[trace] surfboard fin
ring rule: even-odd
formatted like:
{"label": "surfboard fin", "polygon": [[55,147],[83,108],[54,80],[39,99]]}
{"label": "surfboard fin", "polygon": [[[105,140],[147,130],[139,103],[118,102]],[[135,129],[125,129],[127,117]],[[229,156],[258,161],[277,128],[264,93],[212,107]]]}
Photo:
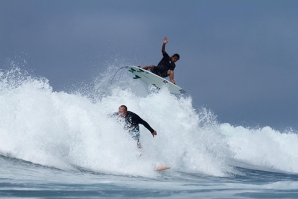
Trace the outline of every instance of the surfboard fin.
{"label": "surfboard fin", "polygon": [[181,89],[179,90],[181,94],[186,94],[187,92],[185,90]]}
{"label": "surfboard fin", "polygon": [[132,68],[129,69],[130,72],[134,72],[135,70]]}
{"label": "surfboard fin", "polygon": [[133,79],[137,79],[141,77],[137,76],[136,74],[133,78]]}

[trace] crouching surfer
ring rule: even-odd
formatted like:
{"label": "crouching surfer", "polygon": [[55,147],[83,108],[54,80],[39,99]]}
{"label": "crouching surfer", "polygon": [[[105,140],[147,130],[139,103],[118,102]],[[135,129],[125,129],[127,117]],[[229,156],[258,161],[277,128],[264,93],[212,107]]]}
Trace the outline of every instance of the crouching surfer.
{"label": "crouching surfer", "polygon": [[133,139],[137,141],[137,144],[138,148],[141,148],[141,145],[139,140],[140,138],[139,124],[141,124],[148,129],[151,133],[153,137],[158,133],[153,129],[151,127],[148,123],[136,114],[130,111],[128,111],[126,106],[125,105],[121,105],[118,110],[118,113],[114,113],[114,115],[116,115],[119,117],[124,118],[125,122],[125,124],[124,128],[128,130],[129,130],[129,134],[131,135]]}
{"label": "crouching surfer", "polygon": [[180,59],[180,55],[179,54],[175,54],[170,57],[165,50],[165,47],[168,41],[167,37],[164,37],[162,47],[162,51],[163,57],[157,66],[152,65],[148,66],[144,66],[143,69],[148,70],[149,70],[153,73],[163,78],[164,78],[169,76],[170,82],[176,84],[174,77],[174,70],[176,66],[175,63],[176,62]]}

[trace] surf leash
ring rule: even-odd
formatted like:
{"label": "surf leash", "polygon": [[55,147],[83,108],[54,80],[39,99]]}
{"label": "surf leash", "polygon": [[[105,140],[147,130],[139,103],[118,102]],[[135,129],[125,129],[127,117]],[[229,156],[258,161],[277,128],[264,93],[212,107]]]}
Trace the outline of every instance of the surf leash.
{"label": "surf leash", "polygon": [[125,67],[120,67],[115,73],[112,78],[111,77],[110,83],[112,83],[115,77],[119,71],[123,69],[128,68],[128,66],[123,66]]}

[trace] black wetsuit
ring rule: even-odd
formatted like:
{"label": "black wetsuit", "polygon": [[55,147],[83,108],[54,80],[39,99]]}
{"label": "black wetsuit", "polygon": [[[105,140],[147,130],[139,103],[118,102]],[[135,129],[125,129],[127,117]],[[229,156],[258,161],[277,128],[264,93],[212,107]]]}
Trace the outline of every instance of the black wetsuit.
{"label": "black wetsuit", "polygon": [[127,113],[125,117],[124,116],[125,120],[125,124],[126,122],[125,128],[128,129],[133,129],[135,128],[140,124],[144,125],[151,133],[155,131],[151,128],[151,127],[146,121],[141,118],[136,114],[130,111],[127,111]]}
{"label": "black wetsuit", "polygon": [[[154,132],[154,128],[153,130],[150,125],[144,120],[141,118],[136,114],[130,111],[127,111],[127,113],[125,117],[124,116],[125,121],[125,125],[124,128],[128,130],[134,140],[139,141],[140,134],[139,131],[139,124],[142,124],[144,126],[152,133]],[[118,113],[114,113],[114,115],[118,115]]]}
{"label": "black wetsuit", "polygon": [[174,70],[176,65],[175,64],[174,62],[171,62],[171,59],[169,55],[165,52],[163,55],[163,58],[161,60],[158,64],[158,66],[156,66],[150,71],[153,73],[159,76],[164,78],[165,77],[169,76],[168,73],[169,70]]}

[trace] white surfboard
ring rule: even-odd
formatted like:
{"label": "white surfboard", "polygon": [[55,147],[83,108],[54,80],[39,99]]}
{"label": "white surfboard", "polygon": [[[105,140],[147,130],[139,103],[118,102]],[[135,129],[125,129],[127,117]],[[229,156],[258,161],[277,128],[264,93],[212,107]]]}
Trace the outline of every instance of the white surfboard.
{"label": "white surfboard", "polygon": [[159,89],[165,86],[169,89],[170,93],[177,94],[185,94],[186,92],[185,90],[165,79],[149,71],[143,69],[136,66],[128,66],[130,72],[131,72],[135,75],[134,78],[135,79],[141,79],[141,80],[149,85],[152,85],[158,88]]}

